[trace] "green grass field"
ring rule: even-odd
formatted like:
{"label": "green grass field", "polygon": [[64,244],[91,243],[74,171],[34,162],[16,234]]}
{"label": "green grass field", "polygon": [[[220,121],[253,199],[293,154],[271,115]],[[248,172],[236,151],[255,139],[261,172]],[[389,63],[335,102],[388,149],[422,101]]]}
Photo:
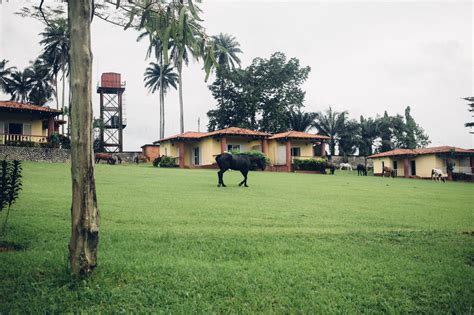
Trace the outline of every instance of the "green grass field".
{"label": "green grass field", "polygon": [[101,224],[98,268],[89,279],[72,281],[68,274],[67,251],[70,229],[70,170],[67,164],[24,163],[24,189],[10,216],[9,232],[4,240],[25,246],[25,250],[0,253],[0,313],[76,312],[255,313],[407,313],[474,313],[474,236],[466,233],[474,230],[474,185],[466,183],[434,183],[429,181],[367,177],[338,173],[334,176],[260,172],[249,173],[249,188],[237,187],[242,175],[236,172],[224,174],[227,188],[218,188],[216,171],[202,170],[159,169],[148,166],[97,166],[96,175]]}

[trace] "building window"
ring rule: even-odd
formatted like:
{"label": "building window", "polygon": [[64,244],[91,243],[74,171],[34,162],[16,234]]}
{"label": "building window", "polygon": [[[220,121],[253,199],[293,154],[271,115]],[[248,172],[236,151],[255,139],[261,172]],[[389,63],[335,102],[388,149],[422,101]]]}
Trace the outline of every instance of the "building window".
{"label": "building window", "polygon": [[291,150],[291,156],[297,156],[295,157],[301,156],[300,149],[299,147],[292,147]]}
{"label": "building window", "polygon": [[241,152],[241,150],[240,145],[238,145],[228,144],[227,149],[228,152]]}
{"label": "building window", "polygon": [[393,169],[396,170],[398,169],[398,165],[397,161],[393,161]]}
{"label": "building window", "polygon": [[193,147],[193,164],[196,165],[200,165],[200,154],[199,154],[200,152],[199,147],[195,147],[194,149]]}

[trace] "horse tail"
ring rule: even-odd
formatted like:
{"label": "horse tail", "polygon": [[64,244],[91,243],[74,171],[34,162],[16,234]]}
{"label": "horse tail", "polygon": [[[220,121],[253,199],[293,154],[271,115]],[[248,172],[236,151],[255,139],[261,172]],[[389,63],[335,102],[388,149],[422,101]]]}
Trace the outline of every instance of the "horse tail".
{"label": "horse tail", "polygon": [[222,153],[215,156],[216,163],[218,160],[222,155]]}

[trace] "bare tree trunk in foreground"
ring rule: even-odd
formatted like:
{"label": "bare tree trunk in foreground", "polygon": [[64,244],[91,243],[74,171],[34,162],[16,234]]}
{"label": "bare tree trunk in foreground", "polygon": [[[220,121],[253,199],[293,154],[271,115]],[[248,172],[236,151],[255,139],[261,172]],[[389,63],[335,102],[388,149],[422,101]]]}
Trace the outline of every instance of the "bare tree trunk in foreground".
{"label": "bare tree trunk in foreground", "polygon": [[72,186],[72,205],[71,209],[72,223],[72,231],[69,246],[69,256],[72,273],[78,275],[88,275],[97,265],[97,251],[99,239],[99,213],[97,205],[95,186],[93,156],[91,87],[92,61],[90,30],[91,14],[91,0],[68,0],[68,14],[70,29],[70,39],[71,43],[70,52],[71,67],[70,78],[70,89],[72,94],[71,113],[71,164]]}

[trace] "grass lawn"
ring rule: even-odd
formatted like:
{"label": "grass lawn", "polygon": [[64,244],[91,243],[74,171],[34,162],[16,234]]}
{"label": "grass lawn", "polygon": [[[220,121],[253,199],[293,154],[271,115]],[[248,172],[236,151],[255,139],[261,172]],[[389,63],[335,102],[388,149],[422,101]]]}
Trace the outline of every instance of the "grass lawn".
{"label": "grass lawn", "polygon": [[236,313],[382,313],[449,313],[474,313],[474,235],[462,233],[474,231],[474,185],[466,183],[434,183],[430,181],[368,177],[358,177],[353,174],[337,172],[336,176],[259,172],[249,173],[249,188],[237,187],[242,175],[236,172],[224,174],[227,188],[218,188],[216,172],[207,170],[159,169],[144,165],[96,166],[96,176],[101,223],[98,267],[89,279],[72,281],[67,272],[67,246],[70,234],[70,170],[67,164],[24,163],[24,189],[10,216],[9,232],[4,240],[25,246],[25,250],[0,253],[0,313],[33,313],[74,311],[95,312]]}

